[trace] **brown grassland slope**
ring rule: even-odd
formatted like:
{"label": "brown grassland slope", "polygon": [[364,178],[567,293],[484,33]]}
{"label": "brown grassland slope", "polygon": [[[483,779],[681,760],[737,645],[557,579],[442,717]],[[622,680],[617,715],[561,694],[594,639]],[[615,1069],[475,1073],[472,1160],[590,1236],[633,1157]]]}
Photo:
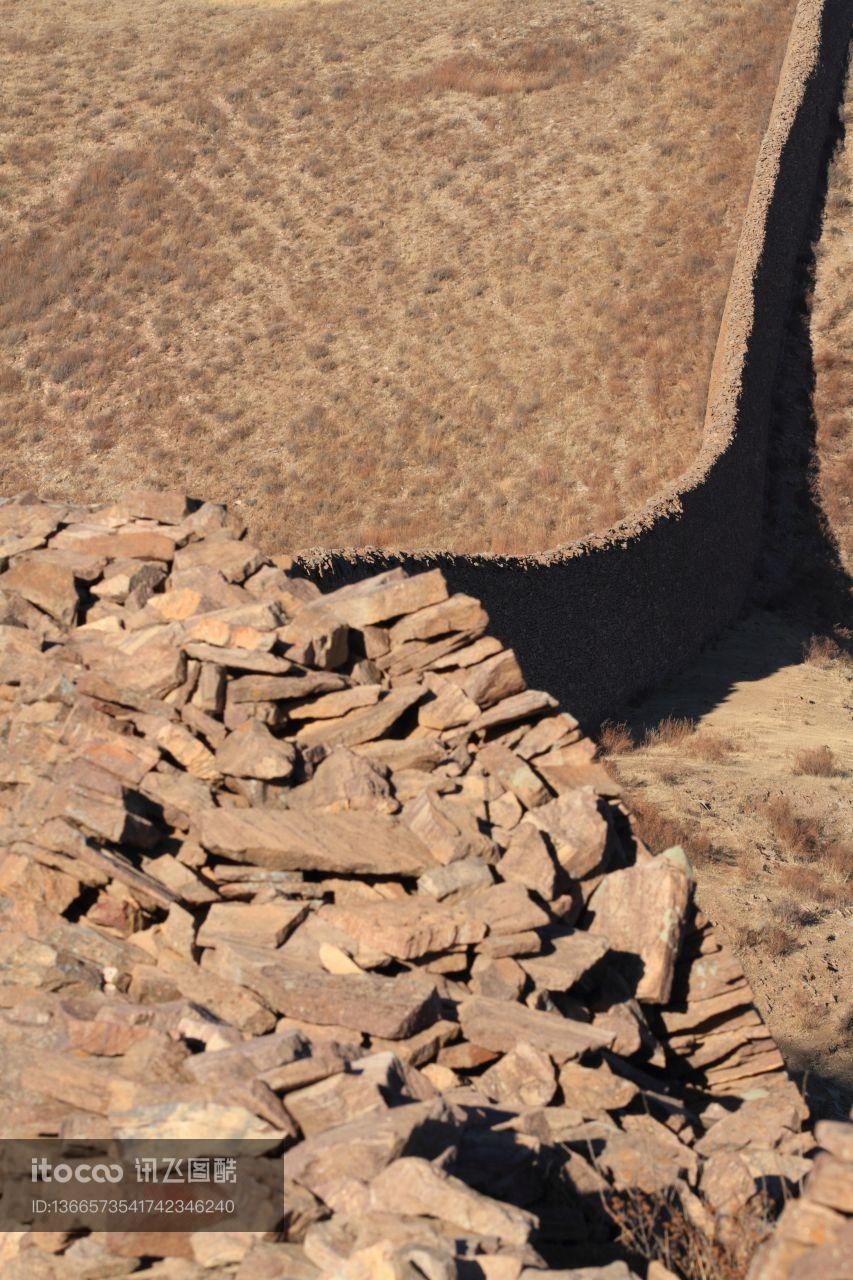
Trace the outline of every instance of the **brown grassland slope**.
{"label": "brown grassland slope", "polygon": [[457,0],[242,5],[156,0],[0,0],[0,429],[4,493],[30,488],[95,501],[143,480],[237,503],[256,535],[284,547],[375,543],[532,552],[606,526],[675,478],[698,445],[708,372],[737,236],[793,10],[793,1],[551,0],[475,5]]}
{"label": "brown grassland slope", "polygon": [[830,167],[822,234],[816,249],[815,283],[811,325],[815,372],[814,407],[818,464],[817,497],[834,536],[845,569],[853,571],[853,214],[853,89],[848,71],[848,83],[841,110],[842,137]]}

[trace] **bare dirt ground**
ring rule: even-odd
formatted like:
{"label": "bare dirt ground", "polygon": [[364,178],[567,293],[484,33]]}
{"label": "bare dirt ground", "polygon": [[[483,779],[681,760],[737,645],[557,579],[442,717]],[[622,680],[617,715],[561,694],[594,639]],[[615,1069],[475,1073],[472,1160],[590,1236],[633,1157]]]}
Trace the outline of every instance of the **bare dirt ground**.
{"label": "bare dirt ground", "polygon": [[710,363],[738,233],[794,7],[793,0],[530,0],[476,5],[467,0],[352,0],[331,4],[207,4],[192,0],[0,0],[0,432],[6,493],[27,488],[97,501],[144,481],[236,504],[266,547],[365,544],[536,551],[611,524],[677,475],[698,446]]}
{"label": "bare dirt ground", "polygon": [[806,632],[772,613],[756,612],[734,628],[692,668],[637,709],[630,723],[640,747],[613,755],[614,764],[644,822],[644,833],[653,845],[682,839],[694,860],[702,906],[729,936],[752,984],[758,1004],[791,1069],[812,1075],[809,1086],[822,1103],[853,1101],[853,1011],[848,980],[853,969],[853,803],[850,780],[853,775],[853,667],[841,657],[802,661]]}

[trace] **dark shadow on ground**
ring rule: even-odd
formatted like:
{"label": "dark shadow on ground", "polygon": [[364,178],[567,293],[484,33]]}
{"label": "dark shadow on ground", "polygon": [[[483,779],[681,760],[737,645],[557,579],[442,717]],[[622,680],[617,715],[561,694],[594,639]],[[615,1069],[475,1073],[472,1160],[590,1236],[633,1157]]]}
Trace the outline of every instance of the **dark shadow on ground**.
{"label": "dark shadow on ground", "polygon": [[799,1048],[794,1048],[781,1038],[777,1044],[789,1070],[808,1105],[814,1119],[848,1120],[853,1102],[853,1091],[848,1080],[833,1077],[824,1071],[811,1070],[809,1066],[801,1064],[802,1053]]}
{"label": "dark shadow on ground", "polygon": [[832,529],[820,505],[816,482],[818,467],[814,405],[815,374],[811,330],[811,307],[815,276],[815,250],[821,234],[825,207],[829,162],[845,138],[840,114],[828,143],[809,231],[799,256],[792,303],[781,348],[772,405],[764,505],[764,536],[757,560],[752,600],[783,611],[787,616],[807,620],[813,629],[850,625],[850,585]]}
{"label": "dark shadow on ground", "polygon": [[802,662],[815,629],[805,619],[765,609],[753,609],[715,641],[711,642],[696,661],[647,698],[627,706],[619,718],[629,725],[636,741],[641,741],[647,731],[653,730],[667,717],[696,721],[719,706],[739,684],[762,680],[781,668]]}
{"label": "dark shadow on ground", "polygon": [[853,638],[850,580],[844,569],[836,540],[819,502],[817,486],[816,424],[813,405],[815,378],[810,320],[815,270],[815,249],[822,231],[830,161],[845,137],[839,112],[825,148],[812,214],[799,256],[786,327],[779,356],[769,428],[762,543],[757,557],[752,588],[740,619],[706,647],[696,662],[653,693],[633,700],[611,719],[623,719],[641,730],[652,728],[668,715],[696,720],[722,702],[736,683],[761,679],[784,666],[800,661],[812,635],[831,634],[840,647],[850,651]]}

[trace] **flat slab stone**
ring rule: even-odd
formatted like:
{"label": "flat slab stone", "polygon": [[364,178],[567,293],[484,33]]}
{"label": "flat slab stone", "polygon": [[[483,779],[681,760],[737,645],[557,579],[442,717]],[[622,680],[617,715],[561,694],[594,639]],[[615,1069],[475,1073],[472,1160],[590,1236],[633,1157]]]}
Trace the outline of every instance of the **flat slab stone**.
{"label": "flat slab stone", "polygon": [[505,1053],[514,1049],[519,1042],[525,1042],[545,1052],[558,1064],[577,1058],[586,1052],[610,1047],[614,1037],[612,1032],[605,1032],[590,1025],[564,1018],[558,1014],[536,1010],[507,1002],[483,997],[473,997],[462,1002],[459,1008],[459,1016],[465,1037],[472,1043],[496,1052]]}
{"label": "flat slab stone", "polygon": [[357,941],[400,959],[414,959],[424,955],[463,947],[480,941],[487,932],[485,924],[470,916],[464,906],[457,912],[437,907],[430,908],[422,899],[413,898],[373,903],[367,902],[343,906],[330,906],[323,909],[322,916]]}
{"label": "flat slab stone", "polygon": [[448,595],[446,582],[440,570],[433,570],[410,577],[398,576],[392,571],[369,580],[344,587],[324,597],[322,603],[332,609],[342,621],[353,627],[362,627],[387,621],[443,601]]}
{"label": "flat slab stone", "polygon": [[5,573],[0,576],[0,589],[14,591],[62,624],[69,625],[75,620],[79,602],[73,573],[70,569],[44,559],[20,560]]}
{"label": "flat slab stone", "polygon": [[437,864],[426,847],[403,823],[383,814],[360,812],[331,813],[290,811],[279,808],[261,806],[245,810],[208,808],[201,813],[199,823],[199,842],[209,851],[236,861],[273,869],[300,871],[311,870],[337,873],[417,876]]}
{"label": "flat slab stone", "polygon": [[559,936],[550,940],[550,951],[540,956],[522,959],[522,966],[539,989],[555,992],[566,991],[607,954],[609,942],[602,934],[591,934],[581,929],[565,936]]}
{"label": "flat slab stone", "polygon": [[335,1025],[390,1040],[405,1039],[439,1019],[440,1009],[432,984],[419,977],[407,975],[389,978],[367,974],[337,975],[270,964],[261,968],[250,980],[258,994],[280,1014],[324,1025]]}
{"label": "flat slab stone", "polygon": [[688,864],[681,848],[673,848],[646,862],[613,872],[604,878],[593,894],[588,905],[593,918],[590,931],[605,935],[613,949],[637,955],[643,963],[635,994],[638,999],[660,1004],[666,1003],[671,993],[675,967],[692,887]]}

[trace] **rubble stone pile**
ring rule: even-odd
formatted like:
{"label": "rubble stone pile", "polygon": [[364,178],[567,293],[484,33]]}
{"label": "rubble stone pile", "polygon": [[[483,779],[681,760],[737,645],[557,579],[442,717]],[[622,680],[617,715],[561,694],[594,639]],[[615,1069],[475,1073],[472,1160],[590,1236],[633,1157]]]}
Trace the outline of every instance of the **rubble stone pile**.
{"label": "rubble stone pile", "polygon": [[0,1083],[4,1136],[272,1138],[280,1142],[286,1184],[279,1237],[201,1232],[8,1235],[0,1247],[4,1277],[233,1276],[240,1280],[505,1280],[646,1275],[644,1258],[624,1253],[610,1206],[613,1193],[677,1203],[693,1227],[712,1237],[768,1191],[797,1184],[810,1167],[804,1108],[758,1015],[741,968],[693,903],[691,868],[682,850],[647,851],[591,741],[549,694],[528,690],[515,656],[490,634],[478,600],[449,592],[441,572],[388,572],[327,594],[292,573],[288,557],[264,557],[222,506],[142,491],[108,507],[82,508],[25,497],[0,503]]}
{"label": "rubble stone pile", "polygon": [[819,1148],[811,1170],[805,1181],[802,1196],[787,1203],[770,1238],[758,1252],[749,1271],[748,1280],[846,1280],[853,1272],[853,1123],[823,1120],[816,1125],[814,1134]]}

